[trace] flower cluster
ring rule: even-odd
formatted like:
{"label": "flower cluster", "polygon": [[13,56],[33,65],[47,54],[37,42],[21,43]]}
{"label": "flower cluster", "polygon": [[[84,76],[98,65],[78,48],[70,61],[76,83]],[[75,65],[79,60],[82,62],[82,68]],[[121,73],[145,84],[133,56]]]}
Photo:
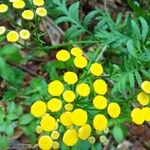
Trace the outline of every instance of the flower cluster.
{"label": "flower cluster", "polygon": [[[102,79],[103,69],[102,65],[96,62],[89,64],[81,49],[76,47],[71,49],[71,53],[66,50],[60,50],[56,55],[57,60],[65,62],[69,60],[69,59],[73,59],[73,65],[78,68],[82,71],[81,69],[89,67],[89,69],[87,72],[88,76],[81,76],[70,70],[64,73],[62,81],[58,80],[54,80],[48,84],[48,92],[51,98],[47,103],[41,100],[36,101],[31,107],[31,111],[32,115],[40,119],[40,123],[36,129],[37,133],[41,134],[39,139],[38,144],[41,149],[59,149],[59,140],[63,139],[62,140],[65,145],[69,146],[73,146],[80,140],[88,140],[92,145],[95,141],[95,135],[99,136],[99,132],[105,132],[108,128],[108,118],[118,118],[121,113],[121,109],[118,103],[114,102],[109,102],[106,96],[108,89],[106,82]],[[101,136],[99,141],[107,142],[106,136]]]}
{"label": "flower cluster", "polygon": [[150,107],[146,106],[147,105],[150,103],[150,81],[144,81],[143,83],[142,81],[141,87],[142,91],[137,95],[137,99],[139,103],[144,107],[142,108],[134,108],[131,113],[132,121],[137,124],[140,125],[144,123],[144,121],[150,121]]}

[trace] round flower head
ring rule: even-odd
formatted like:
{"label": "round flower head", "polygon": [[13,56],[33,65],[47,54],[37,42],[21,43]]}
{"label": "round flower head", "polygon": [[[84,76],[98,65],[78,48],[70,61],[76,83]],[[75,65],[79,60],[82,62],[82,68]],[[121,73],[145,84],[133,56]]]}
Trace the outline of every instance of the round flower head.
{"label": "round flower head", "polygon": [[74,59],[74,63],[77,68],[85,68],[87,65],[87,59],[86,58],[82,56],[79,56]]}
{"label": "round flower head", "polygon": [[60,120],[63,125],[67,127],[70,127],[72,124],[72,113],[68,111],[63,113],[62,113],[60,117]]}
{"label": "round flower head", "polygon": [[72,146],[76,144],[78,140],[78,135],[76,130],[74,129],[69,129],[64,133],[63,138],[63,142],[68,146]]}
{"label": "round flower head", "polygon": [[0,4],[0,13],[3,13],[7,12],[8,8],[9,7],[5,4]]}
{"label": "round flower head", "polygon": [[56,56],[57,60],[65,62],[70,59],[70,53],[66,50],[61,50],[57,52]]}
{"label": "round flower head", "polygon": [[36,9],[36,14],[41,17],[43,17],[47,16],[47,10],[45,8],[41,7],[40,7]]}
{"label": "round flower head", "polygon": [[150,107],[146,107],[142,108],[142,113],[145,121],[150,121]]}
{"label": "round flower head", "polygon": [[52,148],[55,149],[59,149],[60,148],[60,144],[58,142],[54,141],[53,144]]}
{"label": "round flower head", "polygon": [[24,29],[22,29],[19,33],[19,34],[21,38],[21,39],[26,40],[28,40],[30,37],[30,32],[28,30]]}
{"label": "round flower head", "polygon": [[72,121],[74,125],[78,126],[82,126],[86,124],[88,117],[87,112],[85,110],[81,109],[75,109],[72,113]]}
{"label": "round flower head", "polygon": [[55,140],[56,140],[60,137],[60,133],[57,131],[52,131],[51,136],[52,139]]}
{"label": "round flower head", "polygon": [[100,114],[98,114],[94,117],[93,124],[94,128],[99,131],[102,131],[106,129],[107,127],[107,119],[104,115]]}
{"label": "round flower head", "polygon": [[47,102],[48,109],[52,112],[58,112],[62,107],[62,103],[59,99],[55,98],[51,98],[53,99],[49,100],[48,104]]}
{"label": "round flower head", "polygon": [[137,108],[134,108],[131,113],[132,121],[138,125],[142,125],[144,122],[144,117],[141,109]]}
{"label": "round flower head", "polygon": [[36,129],[36,133],[40,134],[44,131],[43,130],[41,126],[37,126]]}
{"label": "round flower head", "polygon": [[56,121],[53,117],[48,114],[45,114],[42,118],[40,122],[40,124],[42,128],[44,131],[48,131],[49,132],[54,130],[56,126]]}
{"label": "round flower head", "polygon": [[63,99],[67,102],[73,102],[75,98],[75,93],[74,92],[70,90],[66,90],[63,94]]}
{"label": "round flower head", "polygon": [[91,136],[88,138],[88,140],[90,144],[94,144],[96,141],[95,137]]}
{"label": "round flower head", "polygon": [[71,54],[76,57],[81,56],[82,56],[83,52],[80,48],[76,47],[75,47],[71,49]]}
{"label": "round flower head", "polygon": [[85,125],[80,128],[79,127],[78,135],[80,139],[85,140],[90,136],[91,132],[91,126],[88,124]]}
{"label": "round flower head", "polygon": [[69,103],[65,105],[65,109],[68,111],[71,111],[73,108],[73,104]]}
{"label": "round flower head", "polygon": [[8,42],[12,42],[13,43],[18,41],[19,39],[19,34],[15,31],[10,31],[7,35],[7,40]]}
{"label": "round flower head", "polygon": [[97,63],[93,63],[90,68],[90,71],[93,75],[98,76],[102,75],[103,71],[103,68],[101,64]]}
{"label": "round flower head", "polygon": [[6,28],[4,26],[0,26],[0,35],[2,35],[6,32]]}
{"label": "round flower head", "polygon": [[58,80],[54,80],[56,81],[52,81],[52,82],[48,84],[48,90],[49,94],[51,94],[53,96],[59,96],[63,93],[64,89],[64,87],[62,83]]}
{"label": "round flower head", "polygon": [[109,104],[107,110],[109,115],[113,118],[118,118],[120,114],[121,110],[119,105],[116,103],[113,102]]}
{"label": "round flower head", "polygon": [[82,83],[80,84],[78,84],[76,88],[77,93],[81,96],[85,97],[89,95],[90,93],[90,86],[89,88],[88,84]]}
{"label": "round flower head", "polygon": [[143,92],[141,92],[137,95],[137,99],[141,105],[146,106],[144,105],[148,105],[150,97],[149,95]]}
{"label": "round flower head", "polygon": [[44,0],[33,0],[33,4],[36,6],[43,6],[44,4]]}
{"label": "round flower head", "polygon": [[73,84],[77,82],[78,78],[76,74],[73,72],[69,71],[65,73],[63,79],[64,77],[64,81],[69,84]]}
{"label": "round flower head", "polygon": [[52,138],[46,135],[44,135],[40,137],[38,143],[38,147],[39,145],[40,149],[45,150],[50,150],[51,149],[53,144],[53,140],[51,139]]}
{"label": "round flower head", "polygon": [[17,9],[21,9],[25,7],[25,2],[22,0],[18,0],[14,2],[13,3],[13,7]]}
{"label": "round flower head", "polygon": [[46,113],[47,109],[45,102],[38,100],[40,101],[36,101],[31,107],[31,114],[36,117],[38,118],[42,116]]}
{"label": "round flower head", "polygon": [[99,96],[96,96],[93,100],[93,104],[96,109],[105,109],[107,106],[107,99],[103,96],[97,95]]}
{"label": "round flower head", "polygon": [[93,84],[94,89],[96,93],[102,95],[106,94],[107,90],[107,85],[105,81],[101,79],[97,79]]}
{"label": "round flower head", "polygon": [[142,81],[141,87],[144,92],[150,94],[150,81],[144,81],[143,83]]}
{"label": "round flower head", "polygon": [[33,20],[34,16],[34,14],[32,10],[24,10],[22,14],[23,19],[28,20]]}

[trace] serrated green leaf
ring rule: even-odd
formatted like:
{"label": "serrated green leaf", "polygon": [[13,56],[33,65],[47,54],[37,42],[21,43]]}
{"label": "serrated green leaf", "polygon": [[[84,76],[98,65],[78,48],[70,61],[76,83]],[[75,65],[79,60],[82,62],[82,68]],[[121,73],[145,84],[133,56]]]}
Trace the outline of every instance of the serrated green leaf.
{"label": "serrated green leaf", "polygon": [[128,51],[132,56],[137,57],[137,53],[132,41],[130,40],[128,40],[127,43],[127,47]]}
{"label": "serrated green leaf", "polygon": [[19,124],[22,125],[26,125],[30,123],[34,120],[34,117],[30,114],[26,114],[22,115],[19,119]]}
{"label": "serrated green leaf", "polygon": [[16,106],[14,102],[9,102],[7,105],[7,111],[8,113],[12,113],[15,112]]}
{"label": "serrated green leaf", "polygon": [[7,150],[9,145],[9,142],[6,136],[1,136],[0,139],[0,149],[5,150]]}

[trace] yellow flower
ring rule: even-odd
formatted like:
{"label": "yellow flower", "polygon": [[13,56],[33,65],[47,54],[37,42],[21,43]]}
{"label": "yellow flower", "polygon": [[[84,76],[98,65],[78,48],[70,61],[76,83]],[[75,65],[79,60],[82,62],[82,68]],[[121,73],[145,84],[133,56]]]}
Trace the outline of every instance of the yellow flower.
{"label": "yellow flower", "polygon": [[60,137],[60,133],[57,131],[52,131],[51,136],[52,139],[55,140],[56,140]]}
{"label": "yellow flower", "polygon": [[63,142],[68,146],[72,146],[76,144],[78,140],[78,135],[76,130],[74,129],[69,129],[64,133],[63,138]]}
{"label": "yellow flower", "polygon": [[90,144],[94,144],[96,140],[95,137],[91,136],[88,138],[88,140]]}
{"label": "yellow flower", "polygon": [[65,105],[65,109],[68,111],[71,111],[73,108],[73,104],[69,103]]}
{"label": "yellow flower", "polygon": [[73,102],[75,98],[75,93],[74,92],[70,90],[66,90],[65,92],[64,90],[63,97],[66,102]]}
{"label": "yellow flower", "polygon": [[30,37],[30,32],[28,30],[24,29],[22,29],[19,33],[20,37],[24,40],[28,40]]}
{"label": "yellow flower", "polygon": [[42,127],[38,125],[36,128],[36,133],[41,134],[43,131]]}
{"label": "yellow flower", "polygon": [[54,130],[56,126],[56,121],[53,117],[48,114],[45,114],[42,118],[40,122],[40,124],[44,131],[49,131],[49,132]]}
{"label": "yellow flower", "polygon": [[72,113],[72,121],[74,125],[78,126],[82,126],[86,124],[88,117],[87,112],[85,110],[81,109],[75,109]]}
{"label": "yellow flower", "polygon": [[103,96],[97,95],[99,96],[96,96],[93,100],[93,104],[96,109],[105,109],[107,106],[107,99]]}
{"label": "yellow flower", "polygon": [[149,95],[143,92],[141,92],[137,95],[137,99],[141,105],[146,106],[144,105],[148,105],[150,97],[149,96]]}
{"label": "yellow flower", "polygon": [[13,43],[18,41],[19,39],[19,34],[15,31],[10,31],[7,35],[7,40],[8,42],[12,42]]}
{"label": "yellow flower", "polygon": [[101,131],[106,129],[107,127],[107,119],[104,115],[100,114],[98,114],[94,117],[93,124],[93,125],[95,129]]}
{"label": "yellow flower", "polygon": [[5,4],[0,4],[0,13],[3,13],[7,12],[8,8],[9,7]]}
{"label": "yellow flower", "polygon": [[33,4],[36,6],[43,6],[44,4],[44,0],[33,0]]}
{"label": "yellow flower", "polygon": [[80,48],[76,47],[75,47],[71,49],[71,54],[76,57],[81,56],[82,56],[83,52]]}
{"label": "yellow flower", "polygon": [[150,94],[150,81],[144,81],[143,83],[142,81],[141,87],[144,92]]}
{"label": "yellow flower", "polygon": [[97,63],[93,63],[90,68],[90,71],[93,75],[98,76],[102,75],[103,71],[103,68],[101,64]]}
{"label": "yellow flower", "polygon": [[83,140],[85,140],[90,136],[91,132],[91,126],[88,124],[85,125],[80,128],[79,127],[78,134],[79,138]]}
{"label": "yellow flower", "polygon": [[64,89],[64,87],[62,83],[58,80],[54,80],[56,81],[52,81],[52,82],[48,84],[48,90],[49,94],[51,94],[53,96],[59,96],[63,93]]}
{"label": "yellow flower", "polygon": [[82,83],[80,84],[78,84],[76,88],[77,93],[81,96],[85,97],[89,95],[90,93],[90,86],[89,88],[88,84]]}
{"label": "yellow flower", "polygon": [[65,62],[70,59],[70,53],[66,50],[61,50],[57,52],[56,56],[57,60]]}
{"label": "yellow flower", "polygon": [[146,107],[142,108],[142,113],[145,121],[150,121],[150,107]]}
{"label": "yellow flower", "polygon": [[54,141],[53,144],[52,148],[55,149],[59,149],[60,148],[60,144],[58,142]]}
{"label": "yellow flower", "polygon": [[18,0],[14,2],[13,3],[13,7],[17,9],[21,9],[25,7],[25,2],[22,0]]}
{"label": "yellow flower", "polygon": [[85,57],[81,56],[77,56],[74,60],[74,63],[77,68],[83,68],[87,66],[87,59]]}
{"label": "yellow flower", "polygon": [[58,99],[56,98],[52,98],[52,99],[48,101],[47,105],[48,109],[52,112],[58,112],[62,107],[62,102]]}
{"label": "yellow flower", "polygon": [[96,93],[102,95],[106,94],[107,90],[107,85],[105,81],[101,79],[97,79],[93,84],[94,89]]}
{"label": "yellow flower", "polygon": [[60,117],[60,120],[63,125],[68,127],[72,125],[72,113],[68,111],[63,113],[62,113]]}
{"label": "yellow flower", "polygon": [[118,118],[121,112],[120,106],[116,103],[113,102],[109,104],[107,110],[109,115],[113,118]]}
{"label": "yellow flower", "polygon": [[44,7],[40,7],[36,9],[36,14],[41,17],[45,17],[47,15],[47,11]]}
{"label": "yellow flower", "polygon": [[31,114],[36,117],[38,118],[42,116],[46,113],[47,109],[46,104],[42,101],[38,100],[40,101],[36,101],[31,107]]}
{"label": "yellow flower", "polygon": [[46,135],[44,135],[40,137],[38,143],[38,147],[39,145],[40,149],[45,150],[50,150],[51,149],[53,144],[53,140],[48,136]]}
{"label": "yellow flower", "polygon": [[65,82],[69,84],[69,85],[72,84],[76,83],[78,79],[77,75],[73,72],[69,71],[65,73],[63,77]]}
{"label": "yellow flower", "polygon": [[34,14],[32,10],[24,10],[22,14],[23,19],[29,20],[33,20],[34,16]]}
{"label": "yellow flower", "polygon": [[141,109],[139,108],[134,108],[131,113],[132,121],[138,125],[142,125],[144,122],[144,117]]}
{"label": "yellow flower", "polygon": [[4,26],[0,26],[0,35],[2,35],[6,32],[6,28]]}

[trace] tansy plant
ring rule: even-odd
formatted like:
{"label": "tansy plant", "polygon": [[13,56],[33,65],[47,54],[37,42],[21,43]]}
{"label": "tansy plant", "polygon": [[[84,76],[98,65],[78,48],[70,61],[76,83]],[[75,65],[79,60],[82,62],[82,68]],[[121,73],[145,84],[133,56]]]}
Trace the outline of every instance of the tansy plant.
{"label": "tansy plant", "polygon": [[[110,90],[103,76],[104,69],[100,63],[92,61],[88,61],[83,52],[80,48],[75,47],[70,50],[72,51],[62,50],[58,51],[56,55],[57,60],[65,63],[71,59],[74,66],[78,69],[76,73],[70,70],[65,72],[62,80],[54,80],[48,84],[48,92],[50,97],[49,101],[45,102],[44,100],[36,100],[31,107],[31,112],[33,116],[40,119],[39,124],[36,129],[37,133],[41,135],[40,136],[38,141],[38,145],[42,150],[49,149],[59,149],[61,141],[68,147],[75,146],[81,141],[89,141],[89,143],[94,144],[99,136],[99,141],[107,145],[108,141],[107,138],[103,135],[109,127],[114,135],[114,136],[118,141],[121,140],[116,137],[116,132],[120,132],[119,124],[126,121],[130,122],[131,120],[137,124],[141,124],[145,121],[150,121],[150,108],[148,107],[138,108],[134,108],[131,112],[131,108],[130,104],[124,103],[120,103],[119,101],[108,98],[110,95]],[[138,94],[137,98],[141,105],[145,105],[149,104],[150,85],[150,81],[144,81],[141,86],[142,92]],[[126,110],[126,105],[129,110]]]}

